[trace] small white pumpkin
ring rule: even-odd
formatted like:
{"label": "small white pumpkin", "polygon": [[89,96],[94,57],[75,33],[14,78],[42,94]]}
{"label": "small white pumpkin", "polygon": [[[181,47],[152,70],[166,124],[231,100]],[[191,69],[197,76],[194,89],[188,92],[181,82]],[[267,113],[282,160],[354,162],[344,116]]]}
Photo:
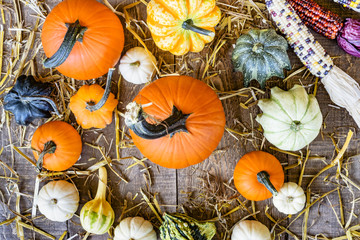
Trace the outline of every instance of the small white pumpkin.
{"label": "small white pumpkin", "polygon": [[253,220],[242,220],[244,221],[239,221],[234,227],[231,238],[231,240],[271,240],[271,235],[269,229],[263,224],[257,221]]}
{"label": "small white pumpkin", "polygon": [[273,87],[271,90],[271,99],[263,99],[259,101],[258,105],[264,113],[258,115],[256,119],[261,125],[264,130],[264,135],[266,139],[278,148],[284,150],[296,151],[301,149],[313,141],[319,133],[322,122],[322,116],[319,105],[316,99],[313,95],[308,95],[304,88],[300,85],[296,85],[288,91],[285,91],[277,87]]}
{"label": "small white pumpkin", "polygon": [[153,63],[156,63],[156,59],[150,52],[148,53],[145,48],[140,47],[136,47],[127,51],[125,55],[121,58],[119,67],[121,75],[123,76],[126,81],[136,84],[142,84],[150,82],[153,75],[156,69]]}
{"label": "small white pumpkin", "polygon": [[115,228],[114,235],[114,240],[157,240],[157,237],[156,233],[153,228],[152,224],[148,221],[141,217],[129,217],[124,219],[120,222],[120,224]]}
{"label": "small white pumpkin", "polygon": [[273,196],[273,203],[276,208],[281,212],[287,214],[295,214],[302,210],[304,208],[306,200],[306,197],[302,188],[295,183],[291,182],[288,182],[283,185],[276,196]]}
{"label": "small white pumpkin", "polygon": [[38,195],[37,202],[38,207],[41,213],[47,218],[52,221],[64,222],[72,217],[76,211],[78,207],[79,203],[79,194],[77,189],[75,185],[63,180],[57,181],[52,181],[43,186]]}

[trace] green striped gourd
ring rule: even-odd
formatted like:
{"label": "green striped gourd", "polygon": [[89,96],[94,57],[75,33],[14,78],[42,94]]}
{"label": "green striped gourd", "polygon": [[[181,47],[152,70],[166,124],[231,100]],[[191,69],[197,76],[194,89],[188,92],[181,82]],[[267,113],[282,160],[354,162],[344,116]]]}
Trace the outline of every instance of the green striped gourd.
{"label": "green striped gourd", "polygon": [[114,221],[115,215],[113,210],[110,204],[106,200],[107,173],[105,168],[101,167],[99,170],[99,179],[97,193],[94,199],[86,203],[81,210],[80,215],[80,219],[82,227],[88,232],[94,234],[100,235],[106,233],[112,225]]}
{"label": "green striped gourd", "polygon": [[216,233],[216,228],[214,223],[206,222],[201,222],[201,223],[197,220],[183,214],[176,213],[171,215],[166,213],[163,216],[164,221],[160,228],[160,236],[162,240],[211,240]]}

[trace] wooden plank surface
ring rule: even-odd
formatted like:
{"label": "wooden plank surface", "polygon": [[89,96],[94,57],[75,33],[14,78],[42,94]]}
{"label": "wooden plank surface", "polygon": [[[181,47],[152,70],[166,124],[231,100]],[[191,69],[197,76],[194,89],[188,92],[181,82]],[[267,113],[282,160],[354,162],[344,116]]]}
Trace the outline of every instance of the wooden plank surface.
{"label": "wooden plank surface", "polygon": [[[129,183],[124,182],[113,172],[108,169],[111,194],[111,202],[116,214],[116,225],[126,204],[128,210],[143,202],[140,189],[151,194],[158,193],[157,199],[162,206],[160,210],[169,212],[184,211],[190,215],[203,220],[216,217],[215,209],[221,207],[222,200],[232,201],[220,211],[224,213],[239,205],[236,198],[244,202],[250,213],[259,211],[256,217],[271,229],[274,225],[264,214],[265,208],[269,205],[269,214],[278,220],[286,217],[272,206],[272,201],[268,200],[255,203],[255,208],[235,191],[232,179],[233,171],[239,158],[247,152],[261,148],[263,139],[260,132],[253,132],[259,138],[232,135],[225,131],[224,135],[216,151],[206,160],[200,164],[185,169],[175,170],[162,168],[146,160],[145,163],[151,176],[151,182],[143,166],[138,165],[128,168],[134,161],[130,159],[115,161],[112,168]],[[357,130],[356,124],[345,110],[332,107],[332,103],[322,84],[319,84],[317,96],[325,120],[322,132],[309,147],[310,157],[319,156],[318,160],[311,158],[306,164],[302,187],[305,189],[313,175],[329,163],[336,154],[329,135],[333,134],[334,139],[342,146],[349,128]],[[26,155],[33,157],[29,148],[31,137],[37,126],[43,124],[45,120],[38,121],[26,128],[18,127],[11,115],[9,129],[5,122],[0,131],[1,147],[5,150],[0,156],[0,160],[13,167],[20,177],[18,184],[21,200],[20,209],[22,214],[28,213],[32,206],[36,171],[22,156],[12,150],[12,145],[19,147]],[[345,230],[338,222],[340,214],[338,193],[334,192],[311,207],[308,224],[308,238],[322,233],[329,239],[345,235]],[[161,57],[165,62],[161,69],[162,73],[180,72],[202,80],[206,58],[216,46],[216,41],[208,45],[206,49],[200,53],[191,53],[183,57],[177,57],[156,48],[147,29],[143,23],[139,22],[146,34],[145,43],[157,58]],[[103,146],[110,159],[116,159],[115,140],[115,121],[103,130],[81,130],[84,145],[82,156],[77,165],[78,169],[85,169],[101,159],[101,153],[84,143],[88,143]],[[209,79],[219,91],[237,90],[243,87],[242,74],[233,72],[230,58],[236,38],[228,36],[225,43],[218,52],[216,66],[204,76],[205,78],[216,72],[220,74]],[[257,123],[253,120],[260,111],[256,104],[250,104],[248,109],[241,108],[239,103],[244,103],[249,97],[233,97],[222,101],[227,119],[226,127],[242,132],[251,134],[252,128],[257,129]],[[360,83],[359,71],[360,59],[348,55],[338,48],[335,41],[326,39],[318,34],[314,33],[316,39],[321,43],[331,56],[338,56],[333,62]],[[77,235],[74,239],[81,239],[85,233],[77,216],[64,223],[54,223],[43,217],[37,211],[38,218],[32,221],[35,226],[59,238],[64,231],[68,231],[67,238]],[[0,187],[3,197],[0,195],[0,222],[14,217],[16,197],[15,185],[4,179],[0,179]],[[15,20],[14,3],[19,4],[23,21],[23,27],[32,31],[35,24],[34,11],[24,4],[25,1],[9,0],[3,2],[7,24]],[[311,197],[312,201],[339,185],[334,177],[336,169],[331,169],[314,182],[311,188]],[[345,155],[351,179],[356,183],[360,183],[358,151],[359,142],[356,134]],[[80,192],[81,199],[78,214],[81,208],[95,193],[97,182],[96,174],[89,177],[72,178]],[[313,78],[302,80],[300,74],[284,82],[274,77],[266,83],[266,94],[259,94],[258,98],[269,97],[269,89],[274,86],[279,86],[287,90],[296,83],[303,83],[309,92],[313,92]],[[217,222],[218,233],[214,240],[226,239],[233,224],[249,214],[244,208]],[[121,79],[118,111],[123,112],[127,103],[133,99],[143,86],[136,86]],[[343,204],[345,220],[349,220],[353,199],[358,199],[360,191],[354,187],[349,188],[341,181],[340,190]],[[5,29],[4,62],[2,78],[14,56],[10,47],[15,43],[16,31],[8,29],[8,25],[4,25]],[[360,18],[360,14],[345,9],[331,1],[320,0],[319,3],[344,17]],[[262,149],[275,155],[285,167],[298,162],[297,158],[270,149],[270,145],[266,140]],[[279,224],[286,227],[291,223],[290,229],[300,240],[303,236],[303,216],[291,224],[293,218],[283,220]],[[14,223],[0,226],[0,239],[17,239]],[[145,203],[124,215],[126,216],[141,215],[148,219],[156,219]],[[142,4],[128,10],[132,18],[146,21],[146,6]],[[135,148],[120,149],[119,156],[124,158],[133,156],[142,159],[142,154]],[[124,51],[141,44],[125,29],[126,41]],[[298,182],[301,166],[286,171],[286,180]],[[36,59],[37,76],[43,76],[48,72],[41,67],[41,60],[44,56],[41,50]],[[122,11],[125,6],[135,1],[110,0],[110,4]],[[303,65],[290,49],[289,54],[294,71]],[[25,239],[47,239],[42,236],[25,229]],[[46,1],[45,10],[51,10],[61,0]],[[356,206],[350,226],[358,224],[359,210]],[[117,93],[117,82],[120,77],[117,72],[113,78],[112,92]],[[204,200],[204,189],[213,191],[212,197]],[[87,239],[108,239],[108,234],[100,236],[91,236]],[[283,233],[279,239],[295,239],[288,234]],[[22,39],[28,39],[29,31],[22,31]],[[59,86],[70,80],[63,79],[56,82]],[[0,120],[4,117],[4,109],[0,106]],[[120,117],[120,129],[124,127],[124,120]],[[39,30],[36,34],[36,42],[41,38]],[[13,84],[14,72],[8,85]],[[228,4],[234,3],[224,0],[220,2]],[[104,82],[104,76],[96,82]],[[70,114],[70,120],[74,123],[74,117]],[[124,18],[120,17],[125,30]],[[274,232],[279,233],[280,229],[276,227]],[[77,87],[85,83],[76,82]],[[252,86],[259,87],[253,80]],[[188,68],[183,68],[185,60]],[[306,156],[306,148],[301,151]],[[12,143],[8,142],[10,133]],[[328,181],[322,181],[326,176]]]}

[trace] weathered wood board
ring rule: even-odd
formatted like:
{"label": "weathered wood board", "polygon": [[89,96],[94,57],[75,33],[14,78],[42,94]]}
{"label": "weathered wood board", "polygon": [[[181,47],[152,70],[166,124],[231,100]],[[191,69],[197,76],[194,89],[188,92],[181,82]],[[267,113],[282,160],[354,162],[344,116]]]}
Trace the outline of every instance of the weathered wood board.
{"label": "weathered wood board", "polygon": [[[162,206],[161,210],[171,212],[186,210],[188,214],[203,220],[216,217],[215,207],[224,199],[233,200],[230,206],[221,210],[222,215],[238,205],[237,198],[244,202],[251,212],[259,211],[255,216],[271,229],[275,226],[264,214],[265,208],[269,205],[269,213],[275,220],[286,217],[274,208],[270,200],[255,203],[255,208],[235,191],[232,179],[234,168],[239,158],[247,152],[261,148],[263,139],[254,118],[260,111],[256,104],[250,104],[248,110],[239,106],[250,98],[236,96],[222,101],[227,119],[226,127],[242,132],[253,133],[258,137],[244,137],[225,132],[223,138],[216,151],[205,161],[195,166],[179,170],[167,169],[157,166],[146,159],[145,163],[151,175],[151,185],[143,166],[139,165],[126,169],[135,162],[131,158],[114,162],[113,169],[129,182],[125,182],[108,169],[111,194],[111,202],[116,214],[116,225],[126,202],[128,210],[143,201],[139,190],[143,189],[153,194],[157,193],[157,199]],[[329,135],[332,134],[341,147],[349,129],[357,131],[356,124],[346,110],[333,107],[330,99],[322,84],[319,81],[317,96],[324,118],[322,132],[309,147],[310,155],[324,158],[310,158],[306,164],[302,185],[305,190],[311,178],[331,161],[336,154]],[[18,127],[10,114],[9,126],[1,120],[0,148],[4,148],[0,160],[12,167],[20,177],[18,185],[21,194],[20,203],[21,215],[31,212],[36,173],[32,165],[11,148],[13,144],[32,159],[32,154],[29,148],[31,137],[37,126],[43,124],[45,120],[38,121],[26,128]],[[308,239],[316,235],[330,239],[346,235],[346,230],[339,224],[340,214],[339,194],[335,192],[323,198],[310,209],[307,227]],[[35,26],[37,13],[21,0],[3,0],[1,5],[5,11],[6,24],[4,24],[5,36],[2,79],[15,55],[11,50],[16,41],[16,29],[10,29],[16,19],[14,4],[21,10],[22,24],[22,39],[27,39]],[[145,31],[145,44],[154,54],[164,59],[163,70],[169,73],[181,72],[199,79],[203,78],[206,57],[215,44],[211,44],[208,48],[199,53],[190,53],[185,58],[177,57],[156,48],[144,24],[139,22]],[[116,159],[115,138],[115,121],[102,130],[80,130],[84,145],[82,155],[76,167],[82,170],[103,159],[99,151],[85,144],[86,143],[103,146],[111,159]],[[228,36],[225,43],[218,52],[215,68],[219,74],[210,78],[218,90],[223,91],[237,90],[243,87],[242,75],[232,71],[231,55],[236,38]],[[336,41],[327,39],[314,32],[315,37],[334,58],[334,63],[360,83],[360,59],[347,55],[336,45]],[[41,216],[38,210],[38,217],[31,222],[37,227],[58,238],[67,230],[66,239],[78,234],[74,239],[82,239],[85,233],[76,215],[70,221],[63,223],[52,222]],[[16,211],[16,191],[8,179],[0,179],[0,189],[3,196],[0,196],[0,222],[15,217],[12,211]],[[353,215],[352,220],[347,227],[359,224],[358,216],[360,212],[358,202],[354,200],[355,212],[351,213],[353,199],[358,199],[360,191],[353,186],[351,188],[340,182],[340,190],[345,222]],[[335,177],[335,167],[322,175],[311,186],[311,198],[313,202],[319,196],[339,186]],[[356,133],[344,157],[348,165],[349,175],[354,183],[360,183],[359,164],[358,150],[360,146]],[[259,98],[269,97],[269,88],[276,86],[288,89],[296,83],[305,85],[309,93],[313,92],[315,79],[310,77],[305,80],[299,74],[284,82],[276,77],[267,82],[265,94],[258,95]],[[79,189],[81,198],[78,214],[83,204],[96,194],[97,177],[95,173],[89,178],[82,176],[71,178]],[[123,112],[126,104],[132,100],[143,86],[136,86],[122,80],[120,84],[118,111]],[[242,209],[232,214],[217,224],[219,230],[215,240],[225,239],[226,232],[222,226],[226,226],[229,232],[233,224],[250,213]],[[343,17],[360,18],[360,14],[346,9],[331,1],[320,0],[319,3]],[[303,235],[303,215],[292,224],[295,215],[288,219],[282,220],[279,225],[286,227],[291,223],[288,229],[300,239]],[[262,149],[275,155],[285,167],[298,162],[298,158],[272,150],[266,140]],[[0,225],[0,239],[17,239],[15,223]],[[128,212],[125,216],[141,215],[148,219],[155,219],[154,215],[144,203]],[[146,21],[146,6],[142,3],[128,10],[133,18]],[[126,28],[124,18],[120,17],[125,30],[125,51],[140,44]],[[38,77],[43,76],[48,72],[41,64],[44,54],[41,48],[34,61]],[[206,201],[200,197],[204,190],[203,180],[208,178],[214,192],[214,196]],[[135,148],[120,148],[120,158],[132,156],[142,159],[142,154]],[[286,180],[298,182],[301,169],[301,166],[286,171]],[[128,0],[110,0],[110,4],[122,12],[124,7],[136,1]],[[293,52],[289,50],[293,71],[303,66]],[[24,228],[25,239],[45,239],[47,238]],[[47,12],[61,0],[45,1]],[[113,82],[112,92],[116,93],[119,75],[116,71]],[[40,29],[35,34],[34,52],[40,41]],[[101,236],[91,236],[87,239],[106,239],[110,237],[106,234]],[[284,233],[278,239],[295,239],[290,234]],[[57,81],[57,86],[63,86],[68,80],[63,78]],[[10,75],[9,88],[13,83],[16,72]],[[5,119],[2,105],[0,105],[0,119]],[[220,0],[224,3],[233,5],[234,1]],[[120,118],[120,129],[124,127],[123,119]],[[70,115],[70,122],[75,123],[74,116]],[[276,226],[273,230],[277,233],[282,231]],[[77,88],[85,82],[75,82]],[[259,87],[257,83],[252,82],[252,86]],[[183,68],[185,60],[188,67]],[[20,43],[23,52],[24,43]],[[306,148],[301,152],[306,155]],[[5,176],[1,170],[0,176]],[[25,67],[24,73],[29,69]],[[2,101],[4,94],[0,96]]]}

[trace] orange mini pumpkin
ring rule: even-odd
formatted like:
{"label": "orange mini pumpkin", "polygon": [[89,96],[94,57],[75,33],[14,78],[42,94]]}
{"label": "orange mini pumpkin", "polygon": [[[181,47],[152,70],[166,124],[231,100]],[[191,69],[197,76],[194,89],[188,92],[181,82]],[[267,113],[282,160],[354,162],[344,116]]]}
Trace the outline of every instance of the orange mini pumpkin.
{"label": "orange mini pumpkin", "polygon": [[254,151],[244,155],[239,161],[236,166],[234,173],[234,180],[235,186],[242,196],[249,200],[259,201],[264,200],[270,198],[273,194],[277,194],[277,192],[282,186],[284,182],[284,174],[283,169],[279,161],[272,155],[268,153],[261,151]]}
{"label": "orange mini pumpkin", "polygon": [[107,78],[106,86],[105,91],[101,86],[97,84],[89,85],[85,85],[81,87],[75,95],[70,98],[70,102],[69,107],[74,114],[77,122],[82,128],[87,129],[94,127],[95,128],[104,128],[112,122],[112,114],[114,110],[118,103],[118,100],[116,100],[114,94],[110,93],[111,80],[112,74],[114,69],[110,69]]}
{"label": "orange mini pumpkin", "polygon": [[45,68],[56,67],[58,71],[67,76],[80,80],[86,80],[99,77],[103,75],[119,61],[124,44],[124,35],[122,25],[118,17],[109,9],[104,5],[94,0],[65,0],[57,5],[50,13],[47,17],[44,23],[41,37],[43,47],[47,58],[44,63]]}
{"label": "orange mini pumpkin", "polygon": [[[179,169],[202,162],[214,151],[221,139],[224,131],[225,121],[225,115],[222,105],[215,92],[203,82],[188,76],[173,76],[158,79],[142,89],[133,102],[128,105],[125,118],[125,122],[131,130],[130,132],[134,142],[144,156],[163,167]],[[146,105],[143,110],[139,104]]]}
{"label": "orange mini pumpkin", "polygon": [[31,142],[31,146],[34,150],[33,151],[34,156],[37,161],[37,166],[40,171],[43,167],[49,170],[54,171],[61,171],[65,170],[69,168],[75,164],[79,158],[82,150],[82,145],[81,138],[78,132],[69,124],[65,122],[59,121],[53,121],[44,124],[37,128],[33,135]]}

